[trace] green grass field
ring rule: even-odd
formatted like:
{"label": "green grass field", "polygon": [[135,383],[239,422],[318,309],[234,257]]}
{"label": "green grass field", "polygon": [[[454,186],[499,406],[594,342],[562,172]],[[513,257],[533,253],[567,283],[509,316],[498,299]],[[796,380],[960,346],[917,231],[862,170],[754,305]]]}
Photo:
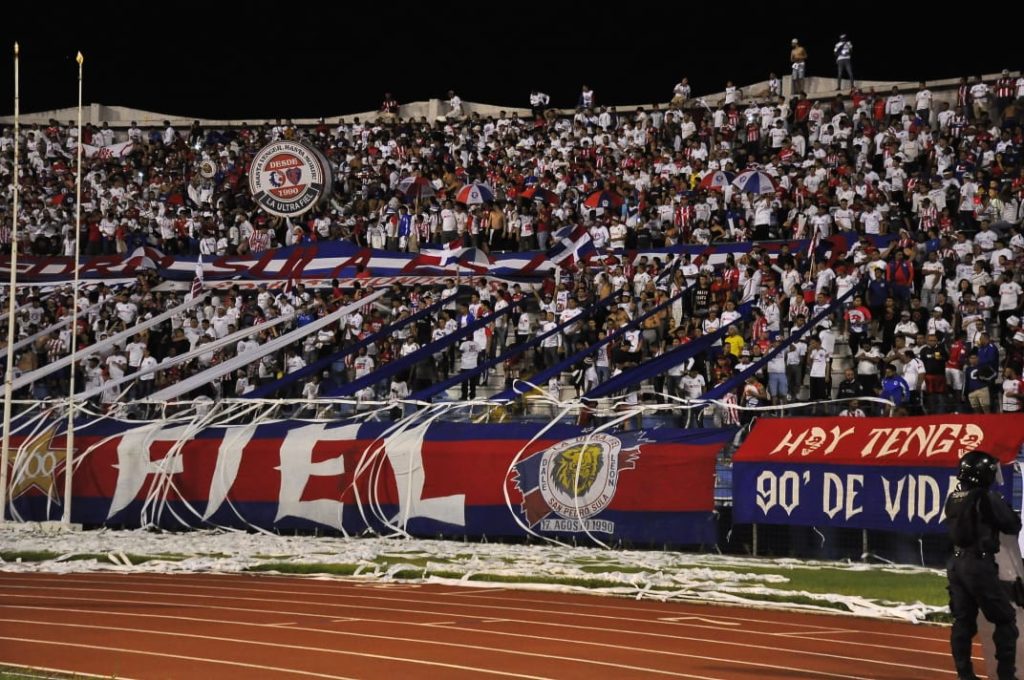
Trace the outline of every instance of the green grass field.
{"label": "green grass field", "polygon": [[[948,602],[945,577],[930,573],[903,573],[879,569],[861,570],[821,567],[730,566],[715,567],[713,571],[740,574],[770,575],[784,579],[771,581],[772,592],[764,592],[735,585],[728,577],[718,580],[710,578],[700,587],[705,590],[716,586],[753,602],[775,602],[817,606],[844,611],[852,611],[846,604],[822,598],[829,595],[854,596],[883,603],[900,604],[921,603],[941,608]],[[641,581],[646,573],[641,568],[613,563],[587,564],[580,567],[581,575],[537,575],[529,576],[482,572],[469,572],[460,569],[457,561],[432,560],[410,556],[407,561],[396,555],[377,558],[381,564],[390,567],[397,565],[403,566],[389,573],[390,578],[401,580],[419,580],[433,578],[457,579],[474,582],[521,584],[542,584],[590,589],[613,589],[625,586],[619,575],[632,573]],[[274,561],[251,566],[246,571],[310,575],[319,574],[341,576],[374,573],[367,566],[348,563]],[[664,585],[655,585],[649,589],[655,592],[673,592],[679,589]],[[940,611],[929,616],[928,620],[941,621],[947,620]]]}
{"label": "green grass field", "polygon": [[75,674],[67,674],[48,671],[25,668],[8,666],[0,666],[0,680],[63,680],[93,678],[98,676],[87,676]]}
{"label": "green grass field", "polygon": [[858,563],[819,562],[671,552],[611,551],[567,547],[460,544],[427,541],[407,547],[392,541],[319,539],[299,552],[260,549],[234,554],[207,544],[188,554],[188,545],[160,543],[143,548],[136,543],[130,553],[117,550],[102,552],[115,542],[93,542],[82,546],[81,552],[56,553],[43,543],[20,550],[0,548],[0,561],[45,571],[59,564],[60,570],[87,571],[107,569],[168,572],[192,570],[332,576],[387,581],[433,581],[589,590],[620,596],[770,606],[784,605],[876,617],[939,622],[949,621],[944,573],[934,569]]}

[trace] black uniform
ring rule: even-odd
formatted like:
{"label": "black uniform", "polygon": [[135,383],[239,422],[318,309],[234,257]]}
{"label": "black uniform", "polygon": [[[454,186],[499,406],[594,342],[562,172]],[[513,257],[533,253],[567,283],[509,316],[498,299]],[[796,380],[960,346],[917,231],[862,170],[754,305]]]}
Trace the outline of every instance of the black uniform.
{"label": "black uniform", "polygon": [[837,396],[840,399],[860,399],[866,394],[859,380],[855,378],[851,380],[843,380],[839,385]]}
{"label": "black uniform", "polygon": [[951,648],[959,678],[974,678],[971,659],[972,640],[977,631],[977,615],[979,609],[995,627],[993,638],[995,644],[999,680],[1015,680],[1015,661],[1018,632],[1014,607],[999,579],[995,555],[999,548],[999,533],[1016,534],[1021,530],[1021,520],[999,493],[985,488],[966,488],[964,484],[951,494],[946,503],[945,509],[950,535],[955,547],[947,569],[949,583],[950,607],[954,620],[951,635]]}

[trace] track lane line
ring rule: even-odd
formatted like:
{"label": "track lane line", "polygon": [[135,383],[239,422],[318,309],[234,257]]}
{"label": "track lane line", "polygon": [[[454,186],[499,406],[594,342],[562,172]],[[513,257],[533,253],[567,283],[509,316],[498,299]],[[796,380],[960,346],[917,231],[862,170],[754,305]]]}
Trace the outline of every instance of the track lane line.
{"label": "track lane line", "polygon": [[[198,584],[185,586],[175,583],[168,584],[167,579],[150,579],[145,582],[163,586],[170,585],[177,588],[188,587],[220,593],[227,591],[282,595],[315,595],[319,597],[326,597],[394,602],[408,602],[420,605],[427,604],[442,606],[451,606],[449,601],[430,601],[423,598],[410,598],[398,596],[368,595],[362,590],[348,593],[328,593],[299,590],[277,590],[262,588],[246,588],[202,585]],[[651,619],[586,613],[556,609],[546,609],[528,608],[507,604],[498,606],[473,603],[459,606],[465,609],[510,610],[521,612],[551,614],[585,617],[642,623],[651,623]],[[733,616],[716,614],[710,616],[717,618],[769,626],[784,625],[806,629],[821,629],[829,626]],[[586,603],[573,603],[573,607],[586,608],[606,608],[626,611],[637,614],[636,608],[613,605],[602,605]],[[944,637],[918,636],[900,636],[940,644],[948,644],[948,633],[944,631]],[[684,625],[688,627],[708,629],[718,632],[720,628],[716,626],[680,622],[676,624],[667,623],[664,625]],[[842,627],[847,632],[862,634],[886,635],[880,632]],[[678,611],[655,609],[646,609],[643,613],[663,613],[679,615]],[[121,585],[109,580],[96,581],[106,585]],[[62,579],[46,579],[51,582],[68,583]],[[549,604],[551,600],[524,600]],[[891,645],[877,645],[881,648],[889,648]],[[0,576],[0,587],[4,581]],[[197,597],[202,597],[201,593],[193,595]],[[700,614],[694,614],[695,618],[700,618]],[[747,631],[759,633],[763,631]],[[506,598],[499,598],[507,602]]]}
{"label": "track lane line", "polygon": [[[826,661],[836,659],[847,661],[856,661],[933,671],[938,669],[889,662],[884,660],[847,657],[808,650],[780,648],[773,646],[755,645],[749,640],[736,642],[671,635],[656,635],[675,641],[695,642],[703,644],[712,643],[750,648],[777,653],[804,654]],[[164,606],[169,605],[200,610],[209,609],[237,612],[268,614],[268,610],[237,607],[175,602],[157,602],[151,599],[141,600],[104,600],[93,597],[94,602],[128,603],[142,605],[148,604]],[[547,636],[541,637],[503,631],[472,629],[468,632],[511,637],[520,639],[562,642],[569,644],[610,648],[615,646],[576,638],[555,638]],[[732,658],[722,658],[656,649],[630,647],[639,652],[697,658],[710,661],[737,663],[762,667],[777,668],[779,664],[742,661]],[[794,672],[820,677],[861,678],[821,670],[792,667]],[[398,624],[429,627],[430,623],[413,623],[409,621],[360,618],[361,622],[372,622],[392,626]],[[188,617],[171,617],[166,615],[108,612],[112,615],[134,615],[161,618],[181,618],[200,621],[219,621],[204,618]],[[278,615],[304,616],[323,619],[334,619],[333,615],[313,613],[274,611]],[[55,596],[43,594],[19,596],[26,598],[64,599],[78,602],[81,598]],[[565,627],[592,633],[595,629],[585,626],[573,626],[565,624],[546,624]],[[0,608],[8,607],[22,609],[59,609],[46,607],[9,605],[0,604]],[[531,629],[544,622],[529,620],[511,622],[525,624]],[[335,632],[328,629],[294,627],[289,630],[306,630],[320,632]],[[603,630],[608,633],[630,633],[628,630]],[[264,625],[232,621],[243,625]],[[402,639],[389,634],[388,639]],[[413,638],[412,641],[424,642],[421,638]],[[70,611],[81,612],[90,610],[75,609]],[[348,635],[364,635],[343,631]],[[92,613],[103,614],[105,610]]]}
{"label": "track lane line", "polygon": [[[514,597],[515,601],[550,605],[554,598],[590,597],[594,599],[607,599],[608,603],[573,603],[576,607],[619,610],[635,612],[635,606],[612,604],[625,598],[595,593],[561,592],[551,591],[546,598],[521,597],[537,591],[526,589],[502,588],[494,589],[482,588],[466,585],[464,590],[481,592],[467,592],[466,597],[479,595],[481,599],[492,599],[504,601]],[[750,607],[724,602],[715,602],[704,600],[666,600],[654,598],[647,598],[636,601],[647,605],[666,604],[699,608],[720,608],[740,609],[769,617],[774,614],[823,618],[829,618],[831,624],[848,620],[864,620],[863,617],[838,612],[793,610]],[[181,574],[182,577],[194,577],[205,581],[207,576],[238,581],[265,579],[293,587],[297,584],[328,583],[340,589],[363,589],[364,585],[335,577],[254,573],[226,573],[222,574]],[[767,623],[797,627],[827,627],[811,624],[774,619],[713,614],[714,618],[731,618],[738,621]],[[163,575],[140,572],[125,574],[110,572],[79,572],[75,575],[108,575],[115,579],[122,576],[141,577],[151,577],[150,581],[159,582]],[[850,632],[877,635],[887,635],[927,640],[939,639],[948,642],[946,638],[933,638],[926,636],[908,636],[896,633],[891,634],[876,630],[845,628]],[[886,619],[869,619],[875,623],[885,626],[903,625],[908,622]],[[180,582],[193,583],[196,588],[221,588],[201,583],[194,583],[193,579],[181,578]],[[424,584],[424,593],[431,592],[429,586],[433,585],[438,588],[450,587],[444,584]],[[949,627],[923,624],[925,628],[943,631]],[[504,592],[508,597],[494,597],[491,592]]]}
{"label": "track lane line", "polygon": [[[125,633],[194,639],[323,654],[361,657],[485,674],[536,680],[549,680],[545,677],[450,663],[333,648],[327,649],[302,645],[270,642],[201,634],[114,626],[4,618],[0,618],[0,623],[59,627],[103,631],[115,631]],[[593,665],[695,680],[727,680],[720,678],[587,659],[453,643],[443,643],[438,641],[299,627],[291,627],[287,630],[371,639],[460,648],[476,651],[499,652],[512,655]],[[108,616],[119,615],[237,625],[253,625],[231,621],[126,612],[114,612],[77,610],[78,613],[90,613]],[[852,676],[836,676],[846,678]]]}
{"label": "track lane line", "polygon": [[[185,655],[107,646],[81,644],[65,641],[45,640],[4,636],[0,636],[0,640],[23,643],[106,651],[128,654],[134,654],[161,658],[182,659],[198,662],[276,672],[293,675],[300,675],[312,677],[327,678],[333,680],[358,680],[349,676],[323,674],[276,667]],[[72,674],[84,675],[83,673],[72,671]],[[110,677],[108,676],[89,676],[93,677]]]}
{"label": "track lane line", "polygon": [[[375,612],[384,611],[402,614],[418,614],[434,617],[452,616],[480,620],[498,618],[505,618],[517,624],[530,625],[543,625],[571,629],[594,630],[662,638],[668,637],[673,639],[725,645],[738,643],[720,638],[712,639],[683,636],[633,629],[608,628],[594,625],[580,625],[503,616],[487,616],[432,609],[408,609],[321,602],[317,605],[325,607],[343,607],[347,609],[368,609]],[[522,609],[513,607],[485,608],[488,609],[513,610],[517,613],[552,615],[570,618],[574,616],[589,618],[609,619],[620,622],[706,629],[720,634],[724,632],[721,627],[682,622],[670,623],[638,618],[627,619],[622,617],[603,616],[555,610]],[[175,590],[154,591],[144,590],[134,592],[143,595],[190,597],[202,600],[217,599],[235,601],[252,601],[265,602],[267,593],[281,593],[276,591],[244,589],[244,592],[259,592],[263,597],[251,598],[223,595],[210,595],[203,593],[182,593]],[[929,654],[948,658],[948,640],[928,639],[933,643],[942,645],[944,649],[933,651],[854,641],[839,641],[819,640],[823,643],[833,642],[841,646],[857,645],[862,647],[887,651],[902,651],[919,654]],[[862,657],[851,657],[810,650],[793,650],[789,652],[847,660],[869,661],[873,663],[919,668],[883,659],[866,659]],[[772,631],[734,630],[737,634],[742,633],[745,638],[758,635],[774,636]],[[88,592],[103,591],[119,594],[125,592],[124,587],[115,589],[109,588],[91,588]],[[373,597],[374,601],[382,600],[389,603],[396,601],[405,602],[410,600],[401,597],[387,598]],[[278,600],[274,602],[305,606],[309,606],[308,601]],[[274,610],[277,615],[300,615],[301,612]],[[446,600],[427,604],[450,608],[451,603]],[[57,586],[50,590],[76,590],[70,586]],[[364,596],[341,595],[340,597],[365,600]],[[472,605],[471,609],[481,609],[480,605]],[[760,645],[760,649],[776,649]],[[745,640],[744,645],[751,644]]]}

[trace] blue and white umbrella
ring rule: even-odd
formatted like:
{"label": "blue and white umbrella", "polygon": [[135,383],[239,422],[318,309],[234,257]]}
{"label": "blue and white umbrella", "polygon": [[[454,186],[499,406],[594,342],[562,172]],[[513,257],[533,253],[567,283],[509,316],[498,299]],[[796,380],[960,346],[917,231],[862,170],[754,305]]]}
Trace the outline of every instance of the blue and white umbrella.
{"label": "blue and white umbrella", "polygon": [[707,190],[723,190],[733,181],[735,177],[733,173],[718,170],[709,173],[703,177],[699,183],[700,188]]}
{"label": "blue and white umbrella", "polygon": [[466,205],[478,205],[494,202],[494,195],[492,190],[488,185],[480,183],[473,183],[464,186],[459,189],[455,196],[455,200]]}
{"label": "blue and white umbrella", "polygon": [[762,170],[748,170],[739,174],[733,181],[733,186],[743,192],[757,195],[764,194],[774,194],[776,190],[775,182],[772,177]]}

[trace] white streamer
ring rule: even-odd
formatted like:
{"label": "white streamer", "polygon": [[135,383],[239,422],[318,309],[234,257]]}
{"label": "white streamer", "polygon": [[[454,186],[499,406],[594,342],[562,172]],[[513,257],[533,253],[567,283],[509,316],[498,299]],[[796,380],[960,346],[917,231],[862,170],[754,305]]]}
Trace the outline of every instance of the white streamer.
{"label": "white streamer", "polygon": [[[70,324],[72,320],[70,315],[45,328],[13,344],[13,349],[16,351],[49,334]],[[104,303],[97,303],[79,312],[79,317],[84,317],[99,308]]]}
{"label": "white streamer", "polygon": [[13,381],[13,389],[17,390],[41,378],[51,374],[87,356],[113,346],[131,337],[136,334],[159,324],[174,316],[187,310],[203,301],[206,295],[200,295],[137,325],[113,335],[105,340],[83,348],[79,350],[73,355],[68,355],[35,370],[25,374]]}
{"label": "white streamer", "polygon": [[161,401],[170,400],[187,393],[217,378],[247,365],[252,362],[281,349],[306,336],[334,322],[378,298],[384,295],[387,291],[382,289],[335,311],[319,319],[282,335],[273,341],[263,344],[253,351],[231,359],[192,376],[180,382],[163,389],[150,396],[149,401]]}
{"label": "white streamer", "polygon": [[110,385],[119,385],[133,381],[146,374],[164,370],[188,361],[205,353],[212,352],[248,336],[268,329],[290,320],[290,317],[280,317],[262,324],[246,327],[224,337],[205,344],[200,344],[194,349],[181,355],[167,358],[155,366],[128,374],[91,389],[76,394],[76,398],[84,400],[100,394]]}

